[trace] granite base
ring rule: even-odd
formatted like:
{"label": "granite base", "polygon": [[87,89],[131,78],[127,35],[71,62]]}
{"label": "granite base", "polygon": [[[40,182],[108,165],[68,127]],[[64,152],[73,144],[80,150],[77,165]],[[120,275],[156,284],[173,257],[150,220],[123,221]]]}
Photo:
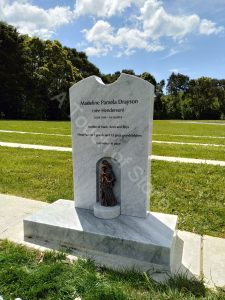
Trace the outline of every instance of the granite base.
{"label": "granite base", "polygon": [[24,239],[27,241],[38,240],[44,242],[51,242],[58,245],[59,248],[68,248],[78,250],[96,251],[100,254],[102,253],[103,259],[102,263],[104,264],[104,255],[117,255],[129,259],[134,259],[136,268],[140,267],[146,264],[160,270],[166,271],[170,271],[172,254],[175,240],[174,238],[178,216],[165,214],[148,212],[146,218],[143,218],[121,215],[115,219],[108,220],[96,218],[91,210],[82,209],[74,207],[74,202],[67,200],[59,200],[45,207],[36,213],[24,219]]}

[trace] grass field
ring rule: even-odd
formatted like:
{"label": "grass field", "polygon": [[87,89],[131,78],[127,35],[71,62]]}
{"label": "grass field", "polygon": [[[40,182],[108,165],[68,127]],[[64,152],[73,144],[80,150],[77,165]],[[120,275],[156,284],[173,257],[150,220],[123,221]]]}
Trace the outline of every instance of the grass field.
{"label": "grass field", "polygon": [[[151,210],[155,211],[178,214],[179,218],[179,229],[221,237],[225,237],[225,167],[176,163],[157,161],[152,162],[152,185]],[[51,202],[60,198],[73,199],[72,173],[72,160],[71,153],[0,147],[0,193],[6,193]],[[221,147],[168,144],[159,144],[153,143],[153,154],[158,155],[208,159],[225,161],[225,125],[179,123],[172,121],[154,121],[153,132],[153,140],[176,142],[191,142],[209,144],[221,144]],[[70,147],[71,143],[70,130],[70,122],[65,122],[0,121],[0,130],[6,130],[30,132],[26,134],[0,132],[0,142],[11,142]],[[66,136],[43,135],[35,135],[31,132],[65,135]]]}
{"label": "grass field", "polygon": [[[179,157],[220,160],[225,160],[225,126],[218,125],[198,124],[190,124],[185,122],[177,123],[174,121],[154,121],[153,132],[153,141],[180,142],[190,143],[211,144],[221,145],[220,147],[212,146],[197,146],[193,145],[161,144],[153,143],[152,153],[155,155],[174,156]],[[67,147],[71,147],[71,133],[70,122],[48,122],[36,121],[32,122],[28,121],[0,121],[0,130],[6,130],[27,132],[31,133],[24,134],[12,132],[0,132],[0,142],[5,142],[42,145]],[[35,135],[32,133],[42,133],[44,134]],[[62,136],[57,135],[55,136],[51,134],[61,134]]]}
{"label": "grass field", "polygon": [[0,242],[0,293],[4,298],[4,300],[11,300],[19,297],[23,300],[39,300],[43,299],[50,300],[73,300],[77,297],[81,297],[82,300],[181,300],[192,300],[196,299],[203,300],[220,300],[225,299],[225,291],[222,290],[212,291],[206,289],[203,283],[195,279],[187,280],[184,275],[176,276],[169,279],[165,284],[157,284],[145,274],[140,274],[133,272],[117,272],[103,268],[98,267],[96,268],[92,262],[79,260],[73,263],[69,263],[65,256],[60,253],[47,252],[44,254],[34,250],[29,250],[21,246],[17,246],[6,241]]}

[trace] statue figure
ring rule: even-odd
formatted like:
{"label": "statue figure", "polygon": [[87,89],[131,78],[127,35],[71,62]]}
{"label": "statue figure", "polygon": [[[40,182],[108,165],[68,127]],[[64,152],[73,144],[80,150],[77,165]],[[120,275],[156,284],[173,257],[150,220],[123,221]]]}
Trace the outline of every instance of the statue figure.
{"label": "statue figure", "polygon": [[100,165],[100,199],[99,199],[102,206],[113,206],[117,205],[117,202],[113,192],[113,187],[115,183],[116,179],[116,178],[113,172],[111,164],[106,160],[103,160]]}

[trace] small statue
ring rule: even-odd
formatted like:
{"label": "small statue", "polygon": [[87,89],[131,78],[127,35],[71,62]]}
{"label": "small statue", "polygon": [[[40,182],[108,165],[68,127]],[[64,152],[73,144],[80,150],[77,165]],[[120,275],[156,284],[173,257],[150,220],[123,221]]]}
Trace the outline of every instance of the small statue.
{"label": "small statue", "polygon": [[100,202],[102,206],[113,206],[117,205],[117,202],[113,192],[113,187],[115,183],[116,179],[116,178],[113,172],[111,164],[106,160],[103,160],[100,165]]}

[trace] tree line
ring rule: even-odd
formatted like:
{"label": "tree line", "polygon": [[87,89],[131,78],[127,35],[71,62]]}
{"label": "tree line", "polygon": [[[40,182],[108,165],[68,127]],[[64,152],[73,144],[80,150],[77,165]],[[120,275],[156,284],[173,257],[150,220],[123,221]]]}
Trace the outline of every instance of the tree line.
{"label": "tree line", "polygon": [[[56,40],[43,40],[39,38],[19,34],[16,28],[3,22],[0,22],[0,119],[7,119],[55,120],[65,120],[69,119],[69,100],[68,93],[69,89],[72,85],[80,80],[89,76],[94,75],[101,77],[106,84],[114,82],[121,74],[119,71],[112,74],[102,74],[98,68],[88,60],[88,58],[84,52],[80,52],[75,49],[62,46],[60,42]],[[154,119],[225,119],[225,79],[220,80],[207,77],[203,77],[196,79],[191,79],[185,75],[172,73],[165,83],[164,80],[157,82],[154,76],[148,72],[137,74],[132,70],[122,70],[122,72],[141,77],[151,83],[155,86],[155,92]]]}

